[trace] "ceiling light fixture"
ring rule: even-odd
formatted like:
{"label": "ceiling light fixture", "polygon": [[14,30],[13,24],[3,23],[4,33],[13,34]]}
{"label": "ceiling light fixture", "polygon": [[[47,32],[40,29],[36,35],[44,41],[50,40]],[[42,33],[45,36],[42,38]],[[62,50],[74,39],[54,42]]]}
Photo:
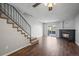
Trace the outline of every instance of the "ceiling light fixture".
{"label": "ceiling light fixture", "polygon": [[47,5],[50,12],[52,10],[53,4],[52,3],[48,3]]}
{"label": "ceiling light fixture", "polygon": [[54,3],[44,3],[44,5],[48,7],[49,11],[51,11],[54,5],[57,5]]}

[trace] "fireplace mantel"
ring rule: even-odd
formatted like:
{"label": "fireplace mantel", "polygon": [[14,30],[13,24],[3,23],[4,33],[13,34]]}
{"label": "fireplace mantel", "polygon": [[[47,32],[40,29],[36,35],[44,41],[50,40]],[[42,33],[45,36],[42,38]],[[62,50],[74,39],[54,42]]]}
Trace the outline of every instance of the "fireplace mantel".
{"label": "fireplace mantel", "polygon": [[59,36],[60,38],[64,38],[70,41],[76,42],[75,41],[75,30],[73,29],[60,29],[59,32]]}

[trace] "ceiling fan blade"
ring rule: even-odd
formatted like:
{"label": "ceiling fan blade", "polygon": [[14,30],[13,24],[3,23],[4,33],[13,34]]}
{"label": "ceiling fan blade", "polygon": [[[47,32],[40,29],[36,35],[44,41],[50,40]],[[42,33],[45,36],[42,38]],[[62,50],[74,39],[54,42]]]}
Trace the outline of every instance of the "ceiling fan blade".
{"label": "ceiling fan blade", "polygon": [[36,7],[42,3],[37,3],[32,6],[32,7]]}

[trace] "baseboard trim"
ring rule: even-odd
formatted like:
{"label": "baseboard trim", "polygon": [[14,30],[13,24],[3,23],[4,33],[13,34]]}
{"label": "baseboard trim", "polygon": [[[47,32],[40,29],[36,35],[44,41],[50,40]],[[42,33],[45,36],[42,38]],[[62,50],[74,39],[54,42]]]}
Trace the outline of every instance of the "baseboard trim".
{"label": "baseboard trim", "polygon": [[13,51],[7,53],[1,56],[7,56],[23,48],[31,45],[30,43],[26,46],[24,46],[17,49]]}
{"label": "baseboard trim", "polygon": [[76,41],[75,43],[79,46],[79,43]]}

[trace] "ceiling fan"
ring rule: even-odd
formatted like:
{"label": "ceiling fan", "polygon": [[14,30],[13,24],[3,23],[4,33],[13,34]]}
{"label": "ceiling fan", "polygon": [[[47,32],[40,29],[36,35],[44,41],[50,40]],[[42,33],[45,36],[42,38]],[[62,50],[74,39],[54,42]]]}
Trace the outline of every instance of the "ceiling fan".
{"label": "ceiling fan", "polygon": [[[53,9],[54,3],[46,3],[45,5],[47,6],[49,11],[51,11]],[[42,3],[35,3],[35,4],[31,6],[34,8],[41,4]]]}

